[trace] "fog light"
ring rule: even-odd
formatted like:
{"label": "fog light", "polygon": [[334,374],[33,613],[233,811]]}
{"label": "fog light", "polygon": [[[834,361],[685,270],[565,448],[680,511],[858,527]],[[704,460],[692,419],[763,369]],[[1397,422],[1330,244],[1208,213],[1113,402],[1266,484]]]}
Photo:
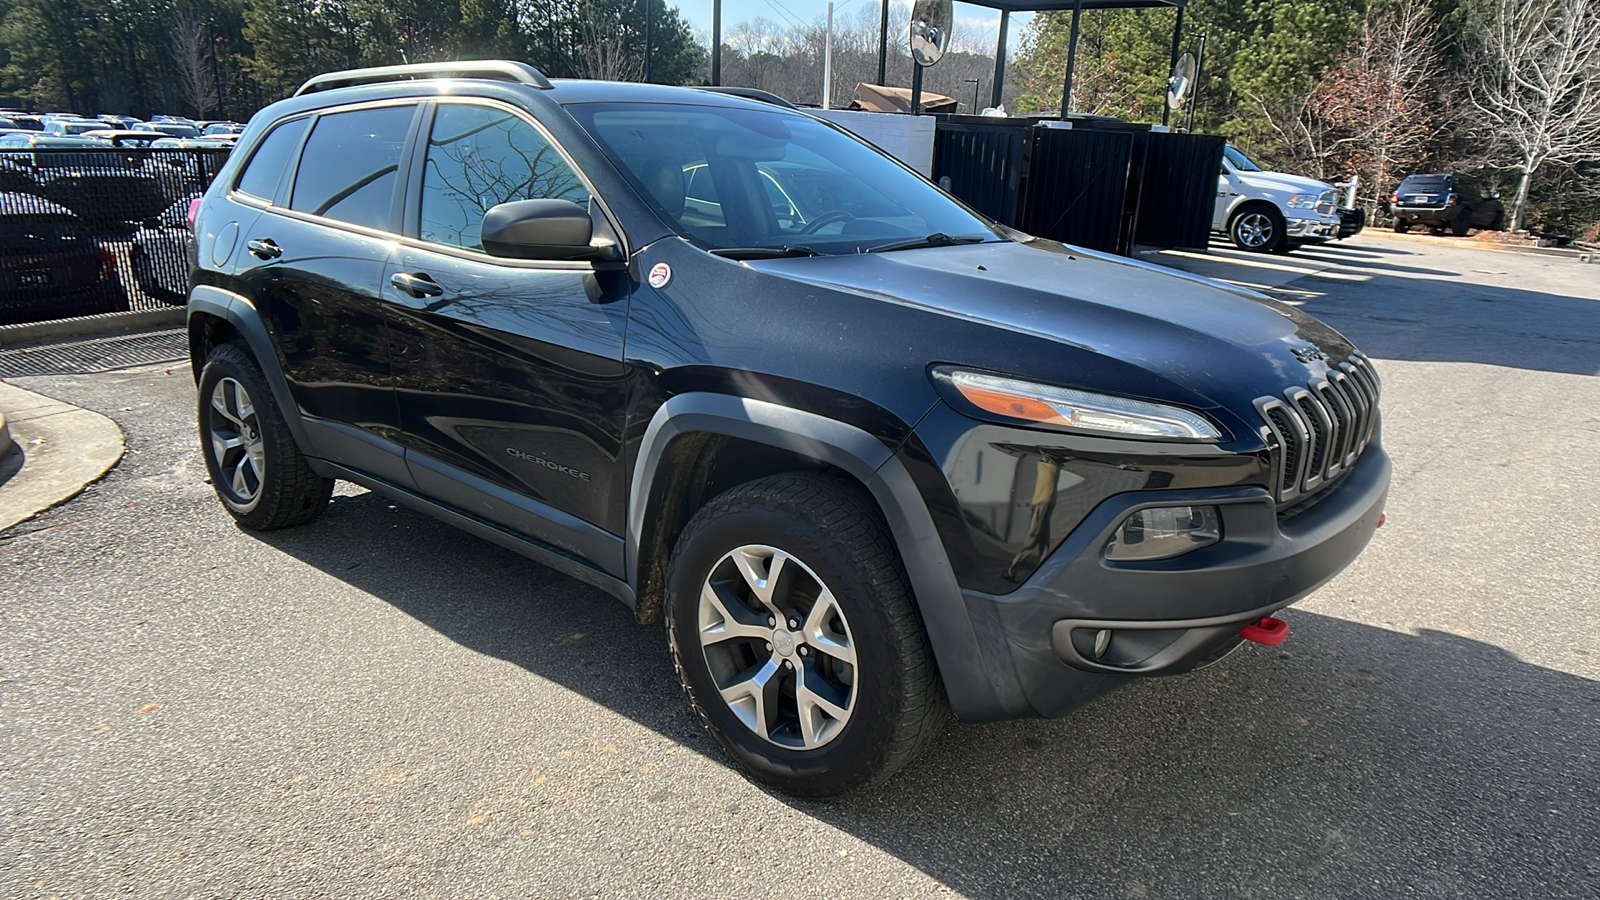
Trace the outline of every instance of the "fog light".
{"label": "fog light", "polygon": [[1220,515],[1214,506],[1150,507],[1131,514],[1118,528],[1105,548],[1105,557],[1115,560],[1153,560],[1175,557],[1217,542],[1221,537]]}

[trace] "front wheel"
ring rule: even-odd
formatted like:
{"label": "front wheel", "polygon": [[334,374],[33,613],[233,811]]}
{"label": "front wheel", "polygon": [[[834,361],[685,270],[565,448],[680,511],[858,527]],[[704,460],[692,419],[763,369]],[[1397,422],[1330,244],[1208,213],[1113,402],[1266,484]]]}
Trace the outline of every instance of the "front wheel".
{"label": "front wheel", "polygon": [[674,663],[691,704],[715,740],[751,776],[781,790],[810,798],[835,795],[887,779],[933,741],[949,713],[929,645],[896,552],[878,511],[852,484],[824,476],[793,474],[762,479],[728,490],[697,512],[678,541],[668,572],[666,618]]}
{"label": "front wheel", "polygon": [[1463,237],[1469,234],[1471,222],[1471,214],[1463,207],[1461,211],[1450,223],[1450,227],[1452,235],[1458,237]]}
{"label": "front wheel", "polygon": [[1283,240],[1286,227],[1284,216],[1275,209],[1265,206],[1250,206],[1236,214],[1229,226],[1229,237],[1239,249],[1252,252],[1267,252],[1273,250]]}
{"label": "front wheel", "polygon": [[229,342],[214,349],[205,362],[198,385],[198,421],[203,453],[212,484],[223,505],[242,526],[255,530],[272,530],[311,522],[327,507],[335,482],[315,475],[300,452],[256,362],[244,345]]}

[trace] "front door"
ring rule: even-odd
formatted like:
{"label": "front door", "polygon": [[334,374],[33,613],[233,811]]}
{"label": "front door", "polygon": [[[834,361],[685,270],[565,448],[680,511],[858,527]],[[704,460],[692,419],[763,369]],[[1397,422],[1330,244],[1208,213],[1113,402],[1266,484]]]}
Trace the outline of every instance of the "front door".
{"label": "front door", "polygon": [[384,277],[383,293],[393,343],[391,357],[408,460],[418,487],[444,501],[620,572],[626,485],[621,460],[626,387],[622,357],[629,291],[622,273],[597,273],[589,263],[506,260],[484,254],[479,233],[484,212],[502,201],[558,197],[588,205],[591,192],[553,142],[518,112],[492,103],[463,100],[439,102],[433,112],[423,159],[408,204],[407,237]]}

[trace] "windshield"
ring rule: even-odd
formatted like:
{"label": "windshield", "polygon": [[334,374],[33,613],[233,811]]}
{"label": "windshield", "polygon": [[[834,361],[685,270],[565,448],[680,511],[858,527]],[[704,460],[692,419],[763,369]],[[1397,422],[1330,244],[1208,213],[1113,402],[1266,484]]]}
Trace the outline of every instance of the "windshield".
{"label": "windshield", "polygon": [[83,121],[85,122],[55,122],[55,128],[59,133],[67,135],[80,135],[90,131],[103,129],[103,123]]}
{"label": "windshield", "polygon": [[1224,152],[1227,158],[1237,170],[1244,171],[1263,171],[1240,151],[1231,146],[1226,146]]}
{"label": "windshield", "polygon": [[578,104],[568,108],[650,202],[685,235],[710,250],[802,248],[820,254],[854,253],[936,235],[975,240],[1002,240],[989,225],[923,180],[864,144],[812,118],[776,110],[668,104]]}

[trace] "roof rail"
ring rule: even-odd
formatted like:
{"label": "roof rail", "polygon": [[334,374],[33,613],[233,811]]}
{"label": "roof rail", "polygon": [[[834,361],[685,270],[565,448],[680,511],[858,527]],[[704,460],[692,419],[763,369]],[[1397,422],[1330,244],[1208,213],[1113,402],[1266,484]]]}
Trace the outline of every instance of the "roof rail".
{"label": "roof rail", "polygon": [[776,94],[759,89],[733,86],[700,86],[698,90],[734,96],[766,103],[790,109],[799,109],[792,102]]}
{"label": "roof rail", "polygon": [[466,78],[504,81],[527,85],[542,90],[551,90],[553,86],[546,76],[535,68],[522,62],[502,60],[484,60],[400,65],[339,71],[315,76],[308,80],[295,92],[295,96],[359,85],[422,79],[447,78]]}

